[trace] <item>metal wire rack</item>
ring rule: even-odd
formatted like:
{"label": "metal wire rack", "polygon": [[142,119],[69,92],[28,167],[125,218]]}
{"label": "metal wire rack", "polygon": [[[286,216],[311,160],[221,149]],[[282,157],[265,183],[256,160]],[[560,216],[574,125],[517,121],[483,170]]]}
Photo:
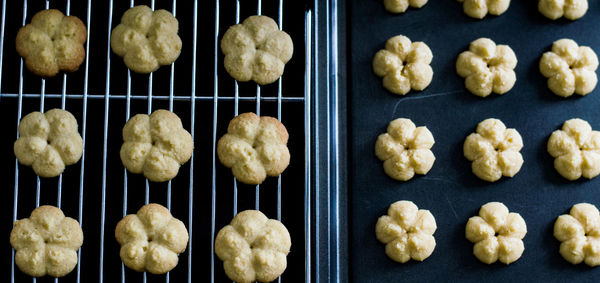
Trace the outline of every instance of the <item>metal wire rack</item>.
{"label": "metal wire rack", "polygon": [[[4,0],[2,4],[0,51],[0,109],[10,108],[16,110],[17,139],[19,122],[26,108],[39,104],[37,111],[44,112],[48,100],[54,104],[60,99],[60,108],[73,112],[79,122],[84,148],[77,175],[73,167],[65,172],[66,199],[63,203],[63,173],[55,180],[40,179],[14,161],[14,186],[12,202],[12,223],[31,212],[31,197],[35,196],[35,207],[45,203],[76,210],[66,214],[78,219],[84,230],[85,242],[79,252],[77,269],[63,279],[53,278],[54,282],[109,281],[188,281],[197,280],[219,282],[226,278],[214,253],[214,239],[217,231],[243,207],[266,210],[290,228],[304,233],[292,233],[294,258],[290,257],[287,272],[282,275],[296,282],[301,275],[306,282],[328,280],[340,283],[339,248],[339,172],[337,80],[337,43],[323,38],[331,38],[338,25],[330,16],[336,16],[336,1],[314,2],[293,7],[302,7],[303,26],[288,28],[299,30],[293,38],[296,48],[294,56],[300,59],[286,69],[286,74],[272,87],[250,89],[223,75],[222,61],[219,48],[220,38],[228,26],[240,22],[240,14],[262,14],[264,6],[282,29],[286,28],[283,15],[290,15],[283,0],[264,2],[257,0],[256,5],[238,0],[214,1],[212,47],[198,39],[198,34],[207,39],[209,33],[202,19],[206,13],[203,2],[161,1],[129,1],[128,5],[111,0],[106,3],[72,3],[82,9],[78,15],[87,25],[86,58],[79,75],[62,74],[61,92],[47,93],[47,82],[54,85],[58,79],[41,80],[27,73],[19,59],[18,91],[6,90],[14,75],[8,74],[5,56],[5,25],[17,17],[6,13],[15,3]],[[273,182],[253,188],[253,204],[248,206],[248,188],[239,188],[238,182],[216,160],[216,142],[230,119],[239,114],[242,109],[258,114],[265,113],[292,124],[288,130],[298,132],[289,141],[297,146],[290,168]],[[149,115],[158,105],[179,114],[197,145],[188,164],[183,166],[177,178],[165,184],[156,184],[117,168],[114,148],[120,147],[120,128],[133,113],[138,113],[145,100],[145,110]],[[161,277],[133,272],[118,262],[118,250],[111,235],[115,220],[152,201],[163,204],[188,226],[190,240],[177,268]],[[111,31],[118,21],[112,21],[127,8],[144,3],[152,8],[168,8],[180,21],[180,37],[183,20],[188,19],[183,48],[189,50],[187,61],[181,58],[170,66],[144,77],[125,71],[120,58],[113,55],[110,46]],[[57,8],[69,15],[71,11],[71,0],[46,0],[40,9]],[[24,0],[22,4],[21,25],[25,25],[40,3]],[[11,250],[11,283],[29,279],[17,270],[14,261],[15,251]],[[211,69],[197,59],[199,55],[213,54]],[[318,66],[320,50],[326,54],[327,66]],[[176,79],[183,76],[190,87],[183,91]],[[31,80],[41,82],[39,93],[31,88]],[[326,34],[320,35],[318,25],[327,21]],[[297,198],[302,198],[302,213],[295,211]],[[82,91],[69,86],[72,81],[78,86],[82,80]],[[31,178],[35,179],[35,193],[30,192]],[[53,202],[46,192],[55,192]],[[205,123],[200,117],[210,118],[211,123]],[[105,36],[89,36],[106,31]],[[319,16],[319,9],[325,9],[324,16]],[[203,78],[209,73],[213,82]],[[11,144],[14,140],[5,140],[2,144]],[[165,93],[163,83],[169,85]],[[298,74],[304,79],[298,83]],[[320,76],[324,71],[331,75]],[[115,270],[120,264],[120,274]],[[81,108],[72,105],[81,103]]]}

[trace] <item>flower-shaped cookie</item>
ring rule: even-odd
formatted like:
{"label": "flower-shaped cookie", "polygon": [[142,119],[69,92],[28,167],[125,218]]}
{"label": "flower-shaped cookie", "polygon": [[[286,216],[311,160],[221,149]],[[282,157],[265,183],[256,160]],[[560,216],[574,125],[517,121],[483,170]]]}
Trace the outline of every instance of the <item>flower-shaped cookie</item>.
{"label": "flower-shaped cookie", "polygon": [[130,69],[138,73],[146,74],[155,71],[162,65],[168,65],[174,62],[180,54],[182,42],[178,34],[178,21],[171,13],[165,10],[160,10],[152,11],[148,6],[140,5],[129,9],[123,15],[121,19],[121,23],[113,29],[111,37],[111,46],[113,51],[124,59],[126,66]]}
{"label": "flower-shaped cookie", "polygon": [[160,109],[155,111],[149,116],[145,114],[138,114],[131,118],[126,124],[123,129],[123,138],[124,142],[120,151],[120,156],[123,164],[130,172],[138,174],[143,173],[145,177],[154,182],[162,182],[170,180],[176,176],[181,165],[187,162],[191,157],[194,147],[193,139],[190,134],[183,127],[180,118],[175,114],[169,111]]}
{"label": "flower-shaped cookie", "polygon": [[492,15],[498,16],[504,13],[508,8],[510,4],[510,0],[456,0],[459,2],[463,2],[463,9],[464,13],[473,18],[483,19],[488,13]]}
{"label": "flower-shaped cookie", "polygon": [[392,13],[401,13],[405,12],[408,8],[409,6],[415,8],[420,8],[427,4],[428,0],[384,0],[384,5],[387,11],[391,12]]}
{"label": "flower-shaped cookie", "polygon": [[554,166],[561,176],[571,181],[579,179],[582,176],[589,179],[592,179],[600,174],[600,132],[593,131],[589,123],[581,119],[575,118],[566,121],[563,125],[562,130],[557,130],[553,132],[549,139],[547,146],[548,152],[555,158],[554,162]]}
{"label": "flower-shaped cookie", "polygon": [[435,157],[431,149],[435,142],[432,133],[424,126],[416,127],[414,123],[409,119],[403,118],[392,120],[388,126],[386,133],[379,135],[375,147],[375,153],[378,158],[384,162],[383,167],[387,175],[397,180],[405,181],[410,180],[416,174],[426,175],[434,164]]}
{"label": "flower-shaped cookie", "polygon": [[463,146],[464,155],[468,160],[472,161],[472,170],[475,175],[481,179],[486,181],[493,182],[498,180],[503,176],[512,177],[519,172],[524,161],[522,156],[519,151],[523,148],[523,142],[521,136],[514,128],[507,129],[503,122],[497,119],[489,118],[479,123],[475,133],[470,134],[466,139]]}
{"label": "flower-shaped cookie", "polygon": [[19,125],[19,132],[20,136],[14,144],[14,153],[21,164],[31,166],[37,175],[41,177],[55,177],[61,174],[65,170],[65,165],[69,165],[77,163],[81,157],[83,150],[83,142],[81,137],[78,132],[78,125],[74,116],[67,111],[58,109],[53,109],[45,113],[35,112],[30,113],[23,118]]}
{"label": "flower-shaped cookie", "polygon": [[584,16],[587,11],[588,7],[588,0],[567,0],[569,1],[561,0],[540,0],[538,3],[538,11],[548,18],[554,20],[564,16],[566,18],[570,20],[576,20]]}
{"label": "flower-shaped cookie", "polygon": [[279,175],[288,167],[290,160],[290,155],[287,145],[289,135],[284,125],[278,120],[274,118],[266,116],[259,117],[255,114],[249,112],[241,114],[230,121],[227,134],[219,138],[217,152],[221,163],[227,167],[232,169],[234,176],[239,180],[244,183],[253,185],[262,183],[268,176],[274,177]]}
{"label": "flower-shaped cookie", "polygon": [[493,92],[501,95],[509,91],[514,85],[516,81],[516,76],[514,69],[517,64],[517,59],[515,54],[511,48],[507,45],[496,45],[491,39],[485,38],[480,38],[470,43],[469,51],[465,51],[460,54],[456,63],[456,71],[461,77],[465,78],[465,87],[472,93],[478,96],[486,97]]}
{"label": "flower-shaped cookie", "polygon": [[430,65],[433,55],[428,46],[423,42],[412,42],[407,36],[399,35],[391,38],[386,42],[385,49],[380,50],[375,54],[372,65],[374,71],[377,76],[383,77],[383,86],[389,91],[396,94],[403,95],[407,94],[411,89],[419,91],[423,90],[431,83],[433,75],[433,71]]}
{"label": "flower-shaped cookie", "polygon": [[278,278],[285,270],[287,266],[287,256],[290,251],[291,245],[290,234],[282,223],[273,219],[268,219],[262,212],[255,210],[246,210],[236,215],[230,223],[219,231],[215,240],[215,253],[223,262],[225,272],[230,279],[236,282],[247,283],[256,281],[263,282],[270,282]]}
{"label": "flower-shaped cookie", "polygon": [[526,224],[523,218],[517,213],[509,212],[508,208],[502,203],[498,202],[491,202],[484,205],[480,208],[479,215],[470,218],[467,223],[465,233],[468,240],[475,244],[473,248],[474,255],[482,262],[488,264],[492,264],[498,260],[505,264],[509,264],[519,259],[524,251],[524,244],[522,240],[525,236],[527,232]]}
{"label": "flower-shaped cookie", "polygon": [[70,217],[66,217],[60,209],[52,206],[44,205],[33,210],[30,217],[16,221],[10,235],[10,243],[16,252],[15,257],[15,262],[22,272],[34,277],[41,277],[47,275],[54,277],[61,277],[66,275],[72,271],[78,262],[78,258],[77,251],[81,246],[83,242],[83,232],[78,222]]}
{"label": "flower-shaped cookie", "polygon": [[115,235],[116,239],[121,246],[120,251],[120,255],[121,259],[126,266],[136,271],[146,271],[156,274],[163,274],[173,269],[178,264],[178,255],[185,251],[189,238],[187,230],[183,222],[173,217],[168,209],[158,204],[151,203],[144,206],[138,210],[137,214],[129,214],[119,221],[115,230]]}
{"label": "flower-shaped cookie", "polygon": [[280,30],[274,20],[266,16],[251,16],[244,20],[242,24],[238,24],[230,27],[225,33],[221,41],[221,49],[225,56],[224,61],[224,65],[227,72],[235,79],[239,81],[247,81],[252,80],[259,84],[263,85],[273,83],[283,74],[285,65],[291,58],[293,53],[293,43],[290,36],[285,32]]}
{"label": "flower-shaped cookie", "polygon": [[554,237],[561,242],[560,249],[560,253],[564,259],[573,264],[578,264],[583,262],[592,267],[600,265],[600,214],[598,210],[594,205],[587,203],[579,203],[572,207],[569,214],[565,214],[558,217],[554,225]]}
{"label": "flower-shaped cookie", "polygon": [[380,217],[377,222],[376,227],[376,236],[378,240],[386,245],[385,251],[388,256],[393,260],[401,263],[405,263],[411,259],[418,261],[422,261],[429,257],[435,249],[436,243],[433,235],[437,228],[434,216],[427,210],[419,209],[412,201],[397,201],[390,206],[386,215]]}
{"label": "flower-shaped cookie", "polygon": [[85,26],[80,19],[74,16],[66,16],[58,10],[52,9],[40,11],[33,16],[31,23],[21,28],[18,33],[16,39],[16,48],[19,55],[23,57],[26,65],[29,70],[35,74],[44,77],[53,77],[60,71],[65,71],[72,72],[77,70],[85,58],[85,50],[83,46],[87,39],[87,31]]}
{"label": "flower-shaped cookie", "polygon": [[596,85],[598,80],[596,73],[599,64],[597,55],[589,46],[580,46],[574,41],[570,39],[561,39],[554,42],[552,47],[552,51],[543,53],[539,66],[541,74],[548,78],[548,88],[558,96],[567,97],[575,93],[582,96],[592,92]]}

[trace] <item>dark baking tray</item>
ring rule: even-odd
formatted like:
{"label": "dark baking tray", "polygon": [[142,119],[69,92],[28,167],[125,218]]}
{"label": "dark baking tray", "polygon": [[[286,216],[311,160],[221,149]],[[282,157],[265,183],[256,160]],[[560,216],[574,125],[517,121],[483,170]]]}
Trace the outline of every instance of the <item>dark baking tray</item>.
{"label": "dark baking tray", "polygon": [[[573,22],[563,19],[552,21],[545,18],[537,11],[537,1],[513,1],[506,13],[498,17],[488,16],[482,20],[474,20],[463,14],[462,4],[452,0],[446,1],[433,0],[421,9],[409,9],[405,14],[395,15],[386,12],[381,1],[353,0],[348,10],[349,55],[350,139],[349,163],[350,189],[350,278],[357,282],[440,281],[493,281],[500,282],[523,281],[598,281],[600,269],[567,263],[559,254],[559,242],[553,238],[553,223],[558,216],[567,212],[573,204],[586,201],[600,206],[600,178],[570,182],[559,176],[553,168],[553,158],[546,152],[546,143],[550,134],[570,118],[579,117],[588,121],[594,129],[600,130],[600,85],[586,97],[560,98],[549,91],[538,67],[539,59],[555,40],[566,37],[593,48],[600,54],[600,34],[597,29],[600,16],[600,1],[589,1],[589,10],[583,18]],[[431,257],[421,263],[399,264],[387,258],[383,245],[376,240],[374,231],[377,218],[386,213],[388,206],[398,200],[411,200],[421,208],[430,210],[436,218],[438,228],[435,234],[437,246]],[[469,217],[476,215],[480,206],[490,201],[503,201],[511,211],[520,213],[526,221],[529,231],[524,240],[526,250],[520,259],[508,266],[498,263],[487,265],[479,262],[472,254],[472,244],[464,238],[464,227]],[[521,151],[525,162],[520,172],[513,178],[506,178],[494,183],[481,181],[471,173],[470,162],[463,157],[462,147],[465,137],[475,130],[477,123],[489,117],[499,118],[509,127],[517,129],[523,137],[524,147]],[[377,136],[385,131],[389,121],[401,117],[411,118],[418,126],[428,126],[435,138],[434,153],[437,159],[430,173],[405,182],[395,181],[384,174],[381,162],[374,156],[374,146]],[[459,53],[467,49],[470,42],[480,37],[491,37],[497,44],[510,44],[518,58],[516,86],[504,96],[493,95],[484,99],[471,95],[464,87],[464,80],[455,73],[455,62]],[[374,53],[383,48],[386,40],[396,34],[404,34],[414,41],[425,41],[434,53],[432,66],[435,73],[432,83],[422,92],[413,92],[403,97],[389,93],[381,86],[382,80],[373,74],[371,64]]]}

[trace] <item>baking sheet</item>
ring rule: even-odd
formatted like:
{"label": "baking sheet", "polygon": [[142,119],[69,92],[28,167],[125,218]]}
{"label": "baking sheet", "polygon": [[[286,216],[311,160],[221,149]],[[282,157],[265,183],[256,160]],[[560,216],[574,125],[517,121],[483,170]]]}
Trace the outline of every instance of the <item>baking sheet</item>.
{"label": "baking sheet", "polygon": [[[570,182],[560,177],[553,167],[553,159],[546,151],[547,138],[568,119],[578,117],[588,121],[595,130],[600,130],[600,86],[585,97],[561,98],[551,93],[546,86],[546,79],[539,73],[538,64],[542,53],[549,50],[553,41],[566,37],[600,51],[600,34],[597,29],[600,16],[600,2],[591,0],[587,14],[581,19],[573,22],[563,19],[552,21],[542,16],[537,10],[537,1],[512,1],[509,10],[499,17],[489,16],[482,20],[471,19],[462,12],[462,4],[455,1],[432,0],[421,9],[409,9],[405,14],[397,15],[385,12],[382,1],[366,1],[354,0],[349,7],[349,60],[350,134],[351,148],[349,152],[350,187],[350,277],[357,282],[440,281],[578,281],[594,281],[600,273],[600,268],[590,268],[583,264],[573,266],[559,255],[559,242],[553,238],[553,225],[556,217],[567,212],[575,203],[586,202],[600,205],[600,178]],[[430,210],[436,218],[438,228],[435,234],[437,246],[431,257],[422,262],[396,263],[385,255],[384,246],[375,239],[375,224],[379,216],[385,214],[389,205],[397,200],[411,200],[421,208]],[[480,262],[472,255],[472,243],[465,239],[464,228],[469,217],[476,215],[480,206],[491,201],[505,202],[510,211],[520,213],[527,223],[528,233],[524,239],[525,251],[520,259],[508,266],[498,263],[487,265]],[[510,128],[516,128],[523,137],[524,147],[521,151],[525,162],[520,172],[513,178],[504,178],[494,183],[483,182],[471,173],[470,162],[463,157],[462,145],[467,135],[474,131],[480,121],[491,117],[500,119]],[[410,118],[418,126],[428,126],[437,141],[432,149],[437,159],[429,174],[405,182],[395,181],[384,173],[382,163],[374,154],[374,145],[378,135],[385,132],[389,122],[400,117]],[[510,45],[518,57],[517,83],[509,93],[480,98],[469,93],[464,87],[464,80],[455,73],[455,64],[458,53],[468,49],[469,42],[481,37],[489,37],[497,43]],[[382,87],[382,80],[372,72],[371,64],[374,53],[383,48],[387,39],[398,34],[407,35],[412,41],[425,41],[433,51],[433,82],[422,92],[412,92],[404,97],[391,94]]]}

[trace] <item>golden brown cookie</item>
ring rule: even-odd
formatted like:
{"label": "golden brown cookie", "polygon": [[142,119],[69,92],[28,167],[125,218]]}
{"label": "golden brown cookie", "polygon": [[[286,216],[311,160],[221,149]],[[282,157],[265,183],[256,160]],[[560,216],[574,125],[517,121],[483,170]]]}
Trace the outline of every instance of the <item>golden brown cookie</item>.
{"label": "golden brown cookie", "polygon": [[274,118],[266,116],[260,117],[253,113],[243,113],[231,120],[228,127],[228,133],[221,137],[218,143],[217,151],[221,163],[232,170],[235,177],[242,182],[248,184],[260,184],[269,176],[273,177],[281,174],[288,167],[290,160],[290,154],[287,147],[288,133],[284,125],[278,120]]}
{"label": "golden brown cookie", "polygon": [[167,208],[155,203],[151,203],[144,206],[138,210],[137,214],[131,214],[124,217],[117,225],[115,231],[115,235],[116,239],[121,246],[120,252],[120,256],[124,264],[128,267],[136,271],[146,271],[156,274],[163,274],[173,269],[178,264],[178,255],[185,251],[189,238],[187,230],[183,222],[173,217]]}
{"label": "golden brown cookie", "polygon": [[123,129],[123,138],[124,142],[120,151],[120,156],[123,164],[130,172],[138,174],[143,173],[145,177],[154,182],[162,182],[170,180],[176,176],[181,165],[187,162],[191,157],[194,147],[193,139],[190,134],[183,127],[180,118],[175,114],[169,111],[160,109],[153,112],[150,116],[145,114],[138,114],[131,118],[126,124]]}
{"label": "golden brown cookie", "polygon": [[35,74],[44,77],[51,77],[56,75],[60,71],[65,71],[72,72],[77,70],[85,58],[85,50],[83,45],[86,41],[87,35],[87,31],[85,26],[80,19],[74,16],[66,16],[58,10],[52,9],[40,11],[33,16],[31,23],[21,28],[18,33],[16,39],[16,48],[19,55],[23,57],[26,65],[29,70]]}
{"label": "golden brown cookie", "polygon": [[251,16],[239,24],[230,27],[224,35],[221,41],[221,49],[225,56],[224,61],[225,70],[235,79],[239,81],[247,81],[252,80],[259,84],[263,85],[273,83],[283,74],[285,65],[291,58],[293,53],[293,43],[290,36],[286,33],[280,30],[274,20],[266,16]]}
{"label": "golden brown cookie", "polygon": [[83,242],[83,233],[79,224],[75,219],[65,216],[59,208],[53,206],[45,205],[33,210],[30,217],[16,221],[10,235],[10,243],[16,252],[15,257],[15,262],[21,271],[33,277],[41,277],[47,275],[54,277],[60,277],[64,276],[72,271],[78,262],[78,258],[77,251],[81,246]]}
{"label": "golden brown cookie", "polygon": [[41,177],[55,177],[61,174],[64,170],[66,165],[71,165],[77,163],[81,157],[83,150],[83,142],[81,137],[78,132],[78,125],[74,116],[67,111],[59,109],[53,109],[45,113],[37,112],[33,112],[25,116],[21,121],[19,125],[19,132],[20,136],[14,144],[14,153],[21,164],[33,167],[34,172]]}
{"label": "golden brown cookie", "polygon": [[148,6],[140,5],[129,9],[123,15],[121,19],[121,23],[113,29],[111,36],[111,46],[113,51],[124,59],[126,66],[130,69],[138,73],[146,74],[155,71],[162,65],[168,65],[175,61],[181,53],[182,42],[178,34],[178,21],[171,13],[165,10],[157,10],[153,12]]}
{"label": "golden brown cookie", "polygon": [[225,272],[230,279],[236,282],[247,283],[257,281],[262,282],[270,282],[278,278],[285,270],[287,266],[287,261],[286,257],[290,251],[291,245],[291,238],[285,226],[277,220],[269,219],[262,213],[256,210],[248,210],[238,213],[229,224],[220,230],[215,240],[215,253],[223,262]]}

